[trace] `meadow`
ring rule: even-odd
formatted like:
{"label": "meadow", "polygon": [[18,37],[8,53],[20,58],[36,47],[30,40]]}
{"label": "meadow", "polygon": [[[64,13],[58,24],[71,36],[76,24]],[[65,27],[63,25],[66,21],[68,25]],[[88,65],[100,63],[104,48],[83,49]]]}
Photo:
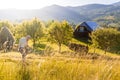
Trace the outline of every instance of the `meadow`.
{"label": "meadow", "polygon": [[0,56],[0,80],[119,80],[120,78],[120,63],[118,57],[117,59],[111,58],[112,59],[102,58],[102,57],[98,59],[87,59],[79,57],[74,57],[56,56],[42,56],[35,54],[29,54],[27,55],[27,59],[25,64],[22,64],[21,60],[21,56],[20,53],[16,52],[9,52],[7,53],[1,53]]}
{"label": "meadow", "polygon": [[[120,37],[120,33],[118,30],[114,29],[107,29],[106,27],[103,32],[100,28],[98,31],[92,32],[94,33],[92,38],[92,41],[81,41],[74,38],[73,37],[73,29],[70,24],[66,21],[58,22],[60,21],[53,21],[44,25],[43,24],[39,19],[35,18],[34,19],[26,21],[21,22],[21,24],[17,24],[13,26],[3,27],[1,27],[0,36],[1,45],[0,46],[1,47],[0,54],[0,80],[119,80],[120,78],[120,60],[119,47],[120,41],[119,43]],[[26,60],[24,64],[22,61],[21,55],[18,51],[18,47],[19,39],[24,36],[27,36],[25,35],[30,35],[32,40],[28,41],[31,52],[26,56]],[[2,51],[6,48],[3,47],[4,42],[9,38],[12,43],[9,47],[12,45],[13,51],[12,50],[5,53]],[[72,48],[71,50],[69,45],[73,43],[78,44],[75,46],[73,46],[73,51]],[[7,23],[1,22],[1,24],[8,24],[8,21]],[[113,50],[116,52],[112,51],[113,48],[118,48]]]}

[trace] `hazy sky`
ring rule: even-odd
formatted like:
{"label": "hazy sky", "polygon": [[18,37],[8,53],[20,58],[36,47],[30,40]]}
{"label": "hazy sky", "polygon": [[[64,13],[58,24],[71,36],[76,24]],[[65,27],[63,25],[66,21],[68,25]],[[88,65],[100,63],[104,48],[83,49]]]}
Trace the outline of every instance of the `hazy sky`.
{"label": "hazy sky", "polygon": [[0,0],[0,9],[6,9],[10,8],[21,9],[38,9],[43,7],[48,6],[55,4],[65,6],[79,6],[87,4],[97,3],[104,4],[109,4],[117,2],[119,2],[120,0]]}

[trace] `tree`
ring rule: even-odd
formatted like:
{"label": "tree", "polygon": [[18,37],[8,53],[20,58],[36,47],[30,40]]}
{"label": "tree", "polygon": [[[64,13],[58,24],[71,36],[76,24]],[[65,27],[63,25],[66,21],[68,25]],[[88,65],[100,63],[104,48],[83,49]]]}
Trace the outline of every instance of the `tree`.
{"label": "tree", "polygon": [[33,43],[33,47],[35,47],[36,43],[44,34],[43,30],[44,28],[44,26],[40,20],[36,18],[35,18],[30,21],[24,21],[19,25],[17,25],[16,30],[16,35],[17,39],[18,39],[23,36],[30,35],[32,39]]}
{"label": "tree", "polygon": [[109,50],[118,44],[120,39],[119,34],[120,36],[120,32],[115,29],[111,28],[101,28],[103,29],[99,29],[93,32],[91,36],[93,45],[104,50],[105,50],[105,55],[106,54],[106,50],[107,52]]}
{"label": "tree", "polygon": [[16,43],[18,43],[20,38],[27,35],[26,30],[26,26],[28,26],[29,22],[30,21],[24,21],[19,24],[16,24],[14,28],[12,29],[14,29],[13,33],[15,37],[16,41]]}
{"label": "tree", "polygon": [[0,21],[0,29],[3,27],[8,27],[12,32],[13,28],[14,28],[12,23],[8,21]]}
{"label": "tree", "polygon": [[61,46],[62,44],[66,44],[66,43],[70,41],[68,40],[71,40],[73,32],[72,27],[67,23],[69,22],[64,21],[60,23],[61,22],[54,21],[50,26],[49,31],[48,29],[49,38],[48,36],[49,40],[49,41],[57,43],[59,47],[59,52],[61,52]]}
{"label": "tree", "polygon": [[41,21],[40,23],[40,20],[36,18],[33,19],[33,20],[25,24],[22,25],[25,27],[25,32],[26,34],[31,36],[33,40],[33,46],[34,48],[36,44],[36,40],[37,41],[44,35],[43,30],[43,26]]}

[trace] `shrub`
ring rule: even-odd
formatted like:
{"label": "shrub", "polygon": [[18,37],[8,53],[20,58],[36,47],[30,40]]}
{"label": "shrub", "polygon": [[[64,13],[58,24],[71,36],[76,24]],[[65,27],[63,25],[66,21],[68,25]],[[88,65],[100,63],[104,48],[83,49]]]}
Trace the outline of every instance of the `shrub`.
{"label": "shrub", "polygon": [[120,42],[120,32],[115,29],[111,28],[102,28],[104,29],[99,29],[93,32],[91,36],[93,45],[95,47],[105,50],[105,54],[106,52],[107,51],[108,51],[119,44]]}

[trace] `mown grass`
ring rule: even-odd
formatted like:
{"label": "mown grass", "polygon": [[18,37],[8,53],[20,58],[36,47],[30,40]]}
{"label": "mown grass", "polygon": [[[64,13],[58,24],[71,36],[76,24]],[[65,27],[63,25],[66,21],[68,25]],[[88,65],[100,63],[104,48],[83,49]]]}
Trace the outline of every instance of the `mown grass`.
{"label": "mown grass", "polygon": [[65,57],[42,57],[38,55],[33,54],[29,54],[27,57],[27,60],[25,65],[22,65],[21,60],[21,55],[17,53],[13,52],[15,53],[10,52],[12,53],[5,53],[7,54],[2,53],[0,56],[0,80],[119,80],[120,78],[120,63],[118,58],[118,60],[110,59],[112,60],[101,59],[103,60],[96,59],[98,60],[86,59],[77,58]]}

